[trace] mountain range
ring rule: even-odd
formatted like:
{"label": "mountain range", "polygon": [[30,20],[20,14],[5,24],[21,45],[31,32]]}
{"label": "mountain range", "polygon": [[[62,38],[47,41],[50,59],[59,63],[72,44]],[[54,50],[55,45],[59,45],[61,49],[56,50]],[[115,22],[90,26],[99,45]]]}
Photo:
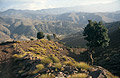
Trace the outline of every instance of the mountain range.
{"label": "mountain range", "polygon": [[[119,11],[115,12],[98,12],[94,13],[82,12],[72,12],[66,13],[69,12],[65,10],[67,12],[59,14],[49,13],[52,11],[53,13],[54,11],[54,9],[46,9],[45,11],[41,10],[34,11],[30,10],[21,10],[9,9],[9,10],[2,12],[0,12],[0,41],[9,40],[9,39],[22,40],[27,40],[31,38],[32,37],[36,37],[37,32],[41,31],[45,33],[46,34],[52,34],[54,33],[58,35],[66,35],[76,33],[84,30],[82,29],[87,25],[88,21],[88,20],[99,21],[103,21],[103,23],[108,23],[118,21],[120,21],[120,13]],[[61,11],[65,11],[64,10],[62,10],[66,8],[61,8]],[[56,8],[56,10],[60,10]],[[55,13],[57,13],[57,11],[55,11]],[[45,13],[48,12],[49,14]]]}

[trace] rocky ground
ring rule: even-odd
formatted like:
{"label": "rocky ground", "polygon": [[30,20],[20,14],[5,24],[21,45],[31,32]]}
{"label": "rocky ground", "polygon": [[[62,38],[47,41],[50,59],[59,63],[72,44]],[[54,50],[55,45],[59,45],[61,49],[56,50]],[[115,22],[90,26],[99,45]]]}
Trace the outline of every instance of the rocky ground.
{"label": "rocky ground", "polygon": [[[57,42],[49,41],[45,39],[40,39],[42,40],[24,41],[19,41],[4,43],[0,44],[0,78],[119,78],[119,77],[112,75],[110,72],[103,68],[99,66],[92,66],[87,64],[87,63],[76,60],[77,58],[69,57],[72,56],[74,50],[66,47],[66,46]],[[77,57],[77,55],[75,56]]]}

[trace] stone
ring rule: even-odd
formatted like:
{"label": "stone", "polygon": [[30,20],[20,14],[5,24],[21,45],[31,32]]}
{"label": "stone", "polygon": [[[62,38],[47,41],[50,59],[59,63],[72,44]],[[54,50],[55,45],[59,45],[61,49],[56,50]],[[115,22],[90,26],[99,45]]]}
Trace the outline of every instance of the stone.
{"label": "stone", "polygon": [[91,78],[106,78],[102,71],[103,70],[99,70],[95,71],[91,71],[89,75],[93,77]]}

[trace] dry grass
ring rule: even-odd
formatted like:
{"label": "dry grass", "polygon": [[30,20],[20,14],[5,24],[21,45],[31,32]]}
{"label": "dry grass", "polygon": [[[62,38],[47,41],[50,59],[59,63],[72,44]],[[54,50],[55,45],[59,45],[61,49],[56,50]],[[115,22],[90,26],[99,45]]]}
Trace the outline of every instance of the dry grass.
{"label": "dry grass", "polygon": [[56,77],[51,75],[45,74],[43,74],[39,77],[37,78],[54,78]]}
{"label": "dry grass", "polygon": [[41,62],[42,64],[46,64],[53,63],[53,61],[48,57],[43,57],[42,59],[41,57]]}
{"label": "dry grass", "polygon": [[62,58],[66,61],[68,60],[67,56],[63,56]]}
{"label": "dry grass", "polygon": [[60,69],[62,66],[62,64],[60,63],[56,63],[54,64],[55,68]]}
{"label": "dry grass", "polygon": [[20,74],[24,72],[24,71],[25,70],[21,70],[17,72]]}
{"label": "dry grass", "polygon": [[42,70],[44,67],[44,65],[43,64],[40,64],[36,65],[36,67],[37,69],[32,72],[32,74],[35,74]]}
{"label": "dry grass", "polygon": [[24,54],[14,54],[13,57],[16,58],[22,58],[26,55]]}
{"label": "dry grass", "polygon": [[65,61],[64,64],[70,66],[74,66],[73,62],[69,61]]}
{"label": "dry grass", "polygon": [[27,49],[30,51],[36,51],[35,48],[31,47]]}
{"label": "dry grass", "polygon": [[112,73],[108,72],[106,72],[107,74],[107,78],[120,78],[118,76],[114,76]]}
{"label": "dry grass", "polygon": [[59,63],[60,61],[57,57],[53,55],[51,58],[52,59],[54,63]]}
{"label": "dry grass", "polygon": [[21,41],[14,41],[17,43],[21,43]]}
{"label": "dry grass", "polygon": [[84,62],[79,62],[81,63],[76,62],[75,65],[77,68],[80,68],[88,70],[89,68],[93,68],[93,67]]}
{"label": "dry grass", "polygon": [[67,78],[87,78],[88,76],[88,75],[84,73],[80,73],[78,74],[70,75],[72,76]]}

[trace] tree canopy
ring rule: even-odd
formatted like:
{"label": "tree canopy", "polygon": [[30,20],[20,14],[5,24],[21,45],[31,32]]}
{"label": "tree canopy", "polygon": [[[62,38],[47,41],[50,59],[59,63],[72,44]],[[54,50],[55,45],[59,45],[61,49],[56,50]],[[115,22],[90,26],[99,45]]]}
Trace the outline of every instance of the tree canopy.
{"label": "tree canopy", "polygon": [[51,40],[51,36],[49,35],[47,35],[47,39],[50,40]]}
{"label": "tree canopy", "polygon": [[87,46],[89,47],[88,52],[89,55],[91,59],[89,60],[92,62],[89,62],[93,65],[94,60],[92,56],[92,54],[93,54],[96,47],[107,47],[109,44],[110,39],[108,37],[108,31],[106,27],[102,24],[102,22],[97,23],[96,21],[94,22],[90,20],[88,20],[89,23],[88,24],[85,28],[83,34],[85,37],[84,39],[88,41]]}
{"label": "tree canopy", "polygon": [[40,39],[44,38],[44,36],[45,36],[43,32],[38,32],[37,34],[37,38]]}
{"label": "tree canopy", "polygon": [[89,46],[89,48],[101,47],[99,46],[104,47],[105,47],[109,45],[110,38],[109,40],[108,35],[108,31],[106,27],[102,24],[102,22],[97,23],[96,21],[94,22],[90,20],[88,20],[89,23],[85,28],[83,33],[85,37],[85,41],[86,39],[88,41],[87,46]]}

